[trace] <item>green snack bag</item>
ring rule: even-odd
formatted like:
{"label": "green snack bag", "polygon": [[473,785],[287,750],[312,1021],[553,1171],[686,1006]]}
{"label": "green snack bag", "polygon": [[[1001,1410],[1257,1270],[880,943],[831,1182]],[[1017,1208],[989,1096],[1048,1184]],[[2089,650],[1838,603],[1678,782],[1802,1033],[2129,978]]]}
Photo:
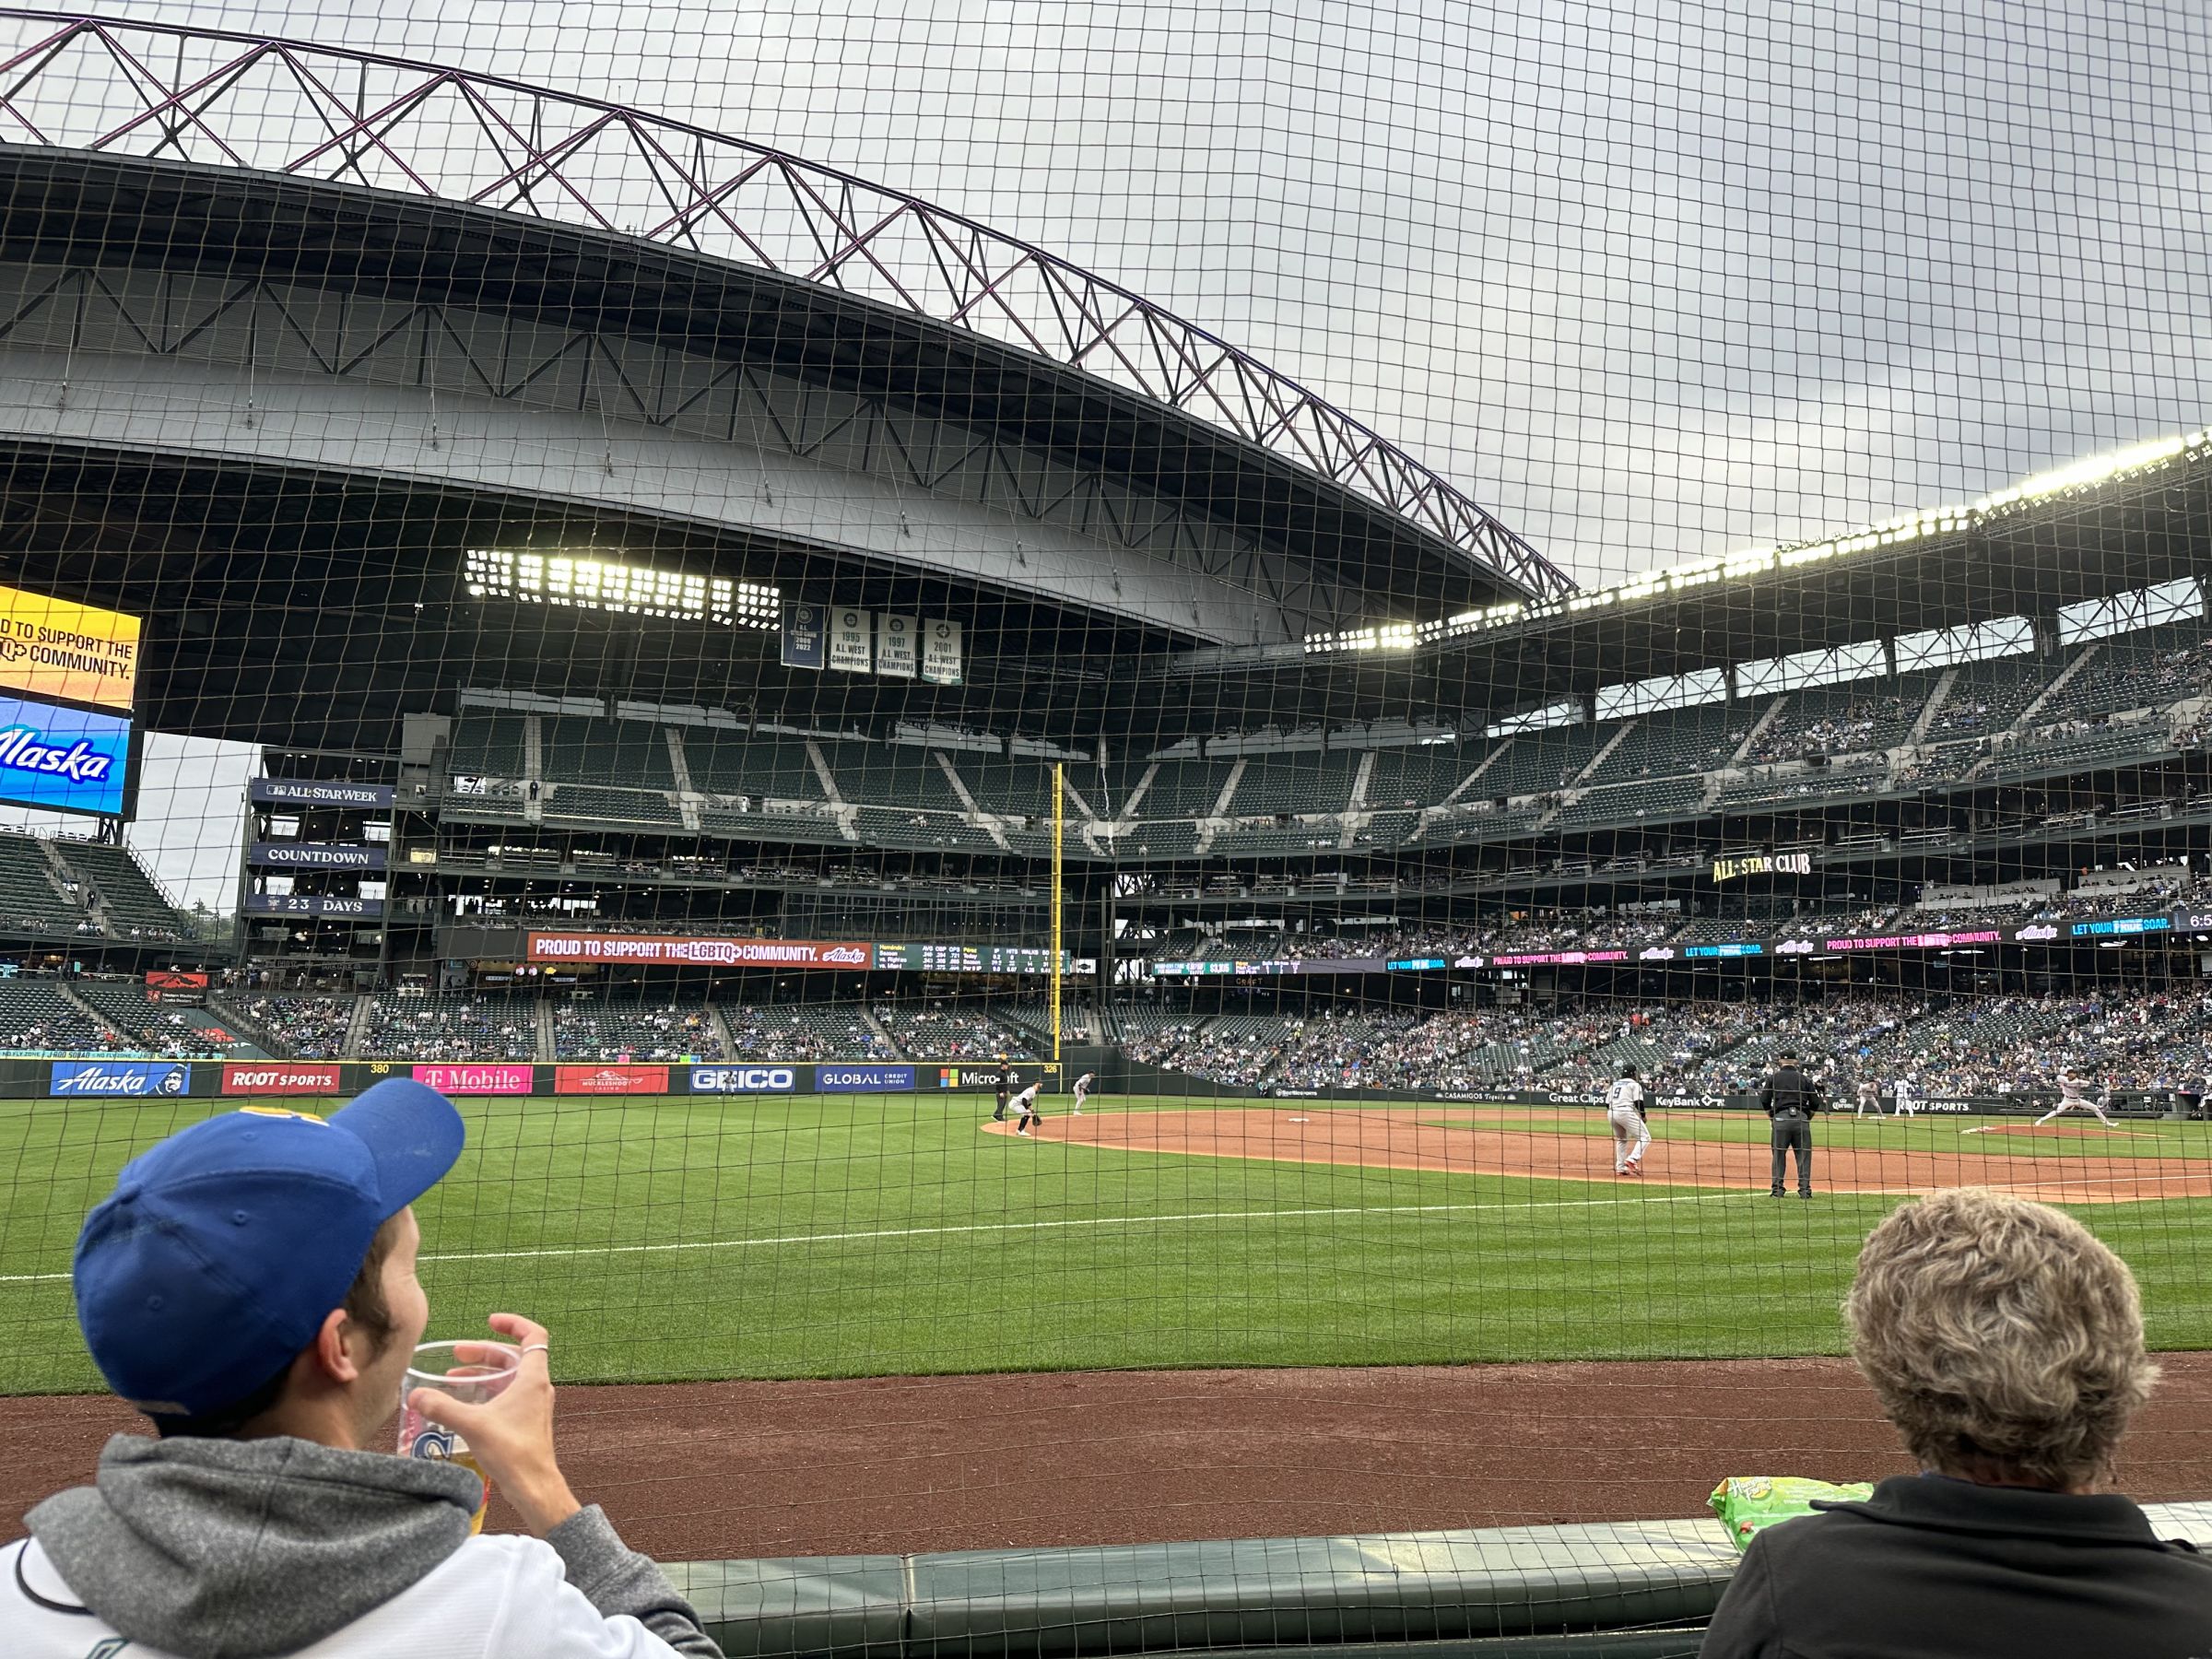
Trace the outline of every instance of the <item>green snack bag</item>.
{"label": "green snack bag", "polygon": [[1724,1479],[1714,1488],[1708,1501],[1710,1509],[1725,1524],[1738,1550],[1745,1548],[1755,1535],[1770,1524],[1811,1512],[1814,1500],[1861,1500],[1872,1496],[1873,1485],[1867,1482],[1836,1484],[1809,1478],[1740,1477]]}

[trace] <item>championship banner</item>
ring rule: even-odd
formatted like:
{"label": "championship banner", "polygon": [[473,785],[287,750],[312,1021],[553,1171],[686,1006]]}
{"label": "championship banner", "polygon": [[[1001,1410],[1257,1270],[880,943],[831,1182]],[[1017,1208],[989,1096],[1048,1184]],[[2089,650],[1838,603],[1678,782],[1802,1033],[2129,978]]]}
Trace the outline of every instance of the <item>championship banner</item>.
{"label": "championship banner", "polygon": [[869,942],[830,942],[782,939],[532,932],[528,935],[525,958],[530,962],[729,965],[818,969],[867,970],[873,964],[874,951]]}
{"label": "championship banner", "polygon": [[664,1065],[560,1065],[555,1067],[555,1094],[559,1095],[666,1095],[669,1091],[670,1066]]}
{"label": "championship banner", "polygon": [[0,685],[46,698],[127,710],[133,706],[142,625],[140,618],[8,587],[0,587]]}
{"label": "championship banner", "polygon": [[255,805],[317,806],[339,808],[387,809],[394,804],[394,791],[391,785],[258,778],[249,782],[249,801]]}
{"label": "championship banner", "polygon": [[924,623],[921,677],[925,682],[948,686],[961,685],[962,631],[960,623],[943,619],[933,619]]}
{"label": "championship banner", "polygon": [[223,1065],[221,1092],[225,1095],[294,1095],[335,1096],[341,1092],[340,1066],[337,1063],[264,1062],[235,1062]]}
{"label": "championship banner", "polygon": [[782,606],[781,662],[783,667],[819,670],[824,666],[824,617],[822,607],[801,602],[788,602]]}
{"label": "championship banner", "polygon": [[918,665],[918,633],[915,618],[884,612],[877,617],[876,671],[882,676],[912,679],[916,677]]}
{"label": "championship banner", "polygon": [[832,612],[829,645],[829,667],[837,671],[868,673],[872,666],[873,612],[851,607],[838,607]]}

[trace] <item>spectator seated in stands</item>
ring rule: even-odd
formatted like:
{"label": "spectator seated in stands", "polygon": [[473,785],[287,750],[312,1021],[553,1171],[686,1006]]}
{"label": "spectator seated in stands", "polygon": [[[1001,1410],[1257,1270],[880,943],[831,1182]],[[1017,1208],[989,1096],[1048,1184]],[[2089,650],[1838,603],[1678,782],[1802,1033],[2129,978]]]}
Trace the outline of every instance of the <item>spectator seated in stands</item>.
{"label": "spectator seated in stands", "polygon": [[2212,1564],[2185,1544],[2160,1543],[2129,1499],[2104,1491],[2122,1439],[2158,1374],[2147,1358],[2138,1291],[2124,1264],[2079,1223],[2057,1210],[1979,1188],[1949,1189],[1894,1212],[1866,1241],[1847,1306],[1855,1359],[1923,1472],[1883,1480],[1867,1501],[1818,1504],[1824,1512],[1775,1525],[1753,1538],[1700,1650],[1705,1659],[1822,1659],[1829,1655],[2014,1659],[2098,1654],[2177,1659],[2212,1652]]}
{"label": "spectator seated in stands", "polygon": [[719,1650],[654,1563],[625,1548],[600,1511],[578,1504],[555,1460],[547,1333],[519,1315],[493,1314],[492,1326],[524,1350],[518,1380],[491,1404],[469,1405],[419,1390],[414,1403],[433,1423],[457,1430],[534,1537],[470,1535],[484,1488],[465,1465],[391,1453],[393,1412],[429,1310],[416,1272],[419,1235],[411,1205],[450,1171],[464,1147],[463,1121],[446,1099],[410,1080],[386,1080],[327,1120],[227,1112],[186,1129],[125,1165],[115,1192],[91,1212],[79,1237],[74,1277],[82,1335],[110,1387],[152,1418],[159,1439],[118,1434],[102,1450],[95,1485],[60,1492],[29,1512],[29,1538],[0,1550],[0,1620],[11,1659],[74,1659],[124,1651],[188,1655],[468,1653],[492,1659],[593,1654],[604,1659],[719,1659]]}

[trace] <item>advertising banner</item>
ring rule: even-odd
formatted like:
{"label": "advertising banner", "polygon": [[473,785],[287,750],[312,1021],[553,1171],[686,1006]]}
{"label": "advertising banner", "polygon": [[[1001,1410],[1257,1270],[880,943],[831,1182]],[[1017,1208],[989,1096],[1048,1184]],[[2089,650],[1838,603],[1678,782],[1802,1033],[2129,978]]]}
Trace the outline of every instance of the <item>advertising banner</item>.
{"label": "advertising banner", "polygon": [[225,1095],[293,1095],[335,1096],[341,1091],[340,1065],[336,1063],[272,1062],[231,1062],[223,1065],[221,1091]]}
{"label": "advertising banner", "polygon": [[362,871],[382,871],[386,868],[387,849],[380,845],[286,841],[255,841],[249,848],[249,864],[272,867]]}
{"label": "advertising banner", "polygon": [[931,619],[924,623],[921,677],[924,682],[957,687],[962,683],[962,629],[959,623],[943,619]]}
{"label": "advertising banner", "polygon": [[275,914],[311,917],[344,917],[378,920],[382,916],[384,901],[356,897],[254,893],[247,895],[244,909],[251,913]]}
{"label": "advertising banner", "polygon": [[823,1065],[817,1067],[816,1088],[822,1093],[894,1091],[911,1090],[915,1087],[916,1066],[911,1065]]}
{"label": "advertising banner", "polygon": [[835,607],[831,613],[829,646],[829,666],[833,670],[865,673],[872,668],[873,613],[853,607]]}
{"label": "advertising banner", "polygon": [[877,672],[887,677],[914,678],[917,673],[919,635],[915,617],[883,612],[878,616],[877,632]]}
{"label": "advertising banner", "polygon": [[745,1093],[783,1093],[796,1090],[796,1069],[787,1065],[693,1065],[689,1071],[688,1088],[693,1094]]}
{"label": "advertising banner", "polygon": [[824,612],[821,606],[796,601],[785,603],[782,608],[781,661],[783,667],[819,670],[824,666]]}
{"label": "advertising banner", "polygon": [[560,1065],[554,1067],[556,1095],[666,1095],[669,1091],[670,1068],[665,1065]]}
{"label": "advertising banner", "polygon": [[161,1060],[154,1061],[53,1062],[49,1090],[54,1097],[176,1097],[189,1093],[192,1068],[189,1063]]}
{"label": "advertising banner", "polygon": [[133,726],[126,718],[60,707],[25,699],[0,696],[0,800],[53,810],[111,817],[122,814]]}
{"label": "advertising banner", "polygon": [[210,983],[210,975],[206,971],[148,971],[145,976],[145,983],[150,993],[171,991],[187,992],[206,990]]}
{"label": "advertising banner", "polygon": [[133,706],[142,625],[140,618],[8,587],[0,587],[0,685],[41,697],[127,710]]}
{"label": "advertising banner", "polygon": [[526,959],[534,962],[681,964],[866,970],[874,961],[874,949],[869,942],[831,942],[776,939],[535,932],[528,935]]}
{"label": "advertising banner", "polygon": [[447,1095],[529,1095],[534,1088],[534,1067],[528,1064],[417,1064],[410,1068],[413,1079]]}
{"label": "advertising banner", "polygon": [[249,782],[249,799],[253,804],[262,805],[372,809],[389,809],[394,803],[394,790],[389,785],[363,783],[256,778]]}

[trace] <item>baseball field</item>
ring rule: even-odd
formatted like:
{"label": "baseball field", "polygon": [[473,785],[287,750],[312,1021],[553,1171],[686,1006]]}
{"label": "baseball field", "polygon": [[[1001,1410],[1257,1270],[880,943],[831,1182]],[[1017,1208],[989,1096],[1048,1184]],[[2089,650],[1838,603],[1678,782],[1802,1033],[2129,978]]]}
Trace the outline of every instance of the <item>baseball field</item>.
{"label": "baseball field", "polygon": [[[1841,1351],[1838,1307],[1859,1240],[1905,1193],[1974,1180],[2063,1202],[2127,1257],[2143,1282],[2153,1345],[2169,1349],[2212,1347],[2212,1124],[1944,1119],[1820,1122],[1821,1192],[1810,1202],[1765,1196],[1765,1123],[1744,1115],[1658,1113],[1645,1177],[1617,1180],[1601,1112],[1519,1107],[1101,1100],[1077,1121],[1056,1100],[1041,1138],[1012,1137],[974,1097],[886,1096],[464,1100],[471,1144],[456,1171],[419,1206],[434,1324],[457,1335],[493,1308],[529,1312],[558,1333],[566,1380],[621,1382],[1091,1370],[1819,1355]],[[214,1101],[0,1102],[0,1394],[60,1393],[98,1387],[72,1324],[67,1267],[77,1223],[130,1155],[217,1106]]]}

